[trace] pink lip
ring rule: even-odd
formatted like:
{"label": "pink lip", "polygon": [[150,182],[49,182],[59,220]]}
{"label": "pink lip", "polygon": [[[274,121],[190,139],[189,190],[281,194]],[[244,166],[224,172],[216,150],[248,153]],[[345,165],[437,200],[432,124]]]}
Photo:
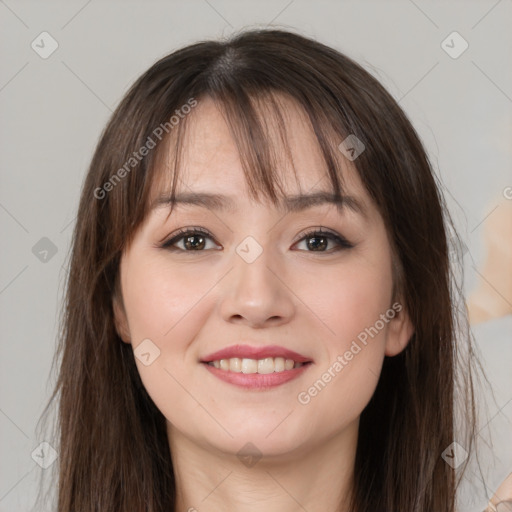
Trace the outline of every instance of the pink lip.
{"label": "pink lip", "polygon": [[206,356],[201,359],[201,362],[209,362],[224,359],[236,358],[259,359],[263,359],[269,357],[282,357],[286,359],[291,359],[297,362],[311,362],[312,360],[296,352],[275,345],[262,347],[252,347],[248,345],[237,344],[215,352]]}
{"label": "pink lip", "polygon": [[256,390],[257,389],[266,389],[280,385],[298,377],[312,365],[305,364],[298,368],[281,372],[276,372],[269,374],[246,374],[228,371],[216,368],[205,363],[202,365],[215,376],[228,383],[236,385],[243,388]]}

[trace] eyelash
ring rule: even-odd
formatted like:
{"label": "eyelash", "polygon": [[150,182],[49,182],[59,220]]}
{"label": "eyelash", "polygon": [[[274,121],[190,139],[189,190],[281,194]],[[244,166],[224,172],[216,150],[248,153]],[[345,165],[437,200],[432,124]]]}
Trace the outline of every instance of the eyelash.
{"label": "eyelash", "polygon": [[[331,254],[343,250],[349,249],[355,246],[342,236],[320,227],[305,233],[294,243],[295,244],[309,238],[320,237],[324,237],[334,241],[338,244],[338,247],[327,251],[304,251],[313,253],[317,252],[325,254]],[[174,252],[192,253],[195,252],[205,252],[205,249],[201,250],[186,250],[173,247],[173,245],[187,236],[196,235],[202,235],[209,238],[214,239],[213,235],[206,229],[198,227],[192,228],[184,228],[177,231],[171,238],[164,242],[160,247],[169,251]]]}

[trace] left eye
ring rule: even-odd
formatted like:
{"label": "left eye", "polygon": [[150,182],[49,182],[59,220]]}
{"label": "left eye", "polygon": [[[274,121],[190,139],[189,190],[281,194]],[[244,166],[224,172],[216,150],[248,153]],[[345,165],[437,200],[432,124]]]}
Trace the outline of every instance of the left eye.
{"label": "left eye", "polygon": [[[340,235],[320,229],[304,234],[298,243],[305,242],[308,249],[312,249],[306,252],[333,252],[354,247],[350,242]],[[333,250],[326,251],[329,241],[332,241],[336,244]]]}

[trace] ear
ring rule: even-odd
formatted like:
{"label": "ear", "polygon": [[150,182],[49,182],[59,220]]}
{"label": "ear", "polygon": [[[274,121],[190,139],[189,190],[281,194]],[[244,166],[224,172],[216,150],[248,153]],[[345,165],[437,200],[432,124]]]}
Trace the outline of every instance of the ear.
{"label": "ear", "polygon": [[130,343],[131,339],[126,314],[124,307],[119,298],[115,295],[112,300],[113,300],[113,304],[114,320],[116,330],[118,334],[122,341],[126,343]]}
{"label": "ear", "polygon": [[396,356],[405,349],[414,332],[414,327],[406,310],[400,302],[395,302],[390,310],[394,311],[395,313],[394,317],[389,321],[386,340],[385,355],[391,357]]}

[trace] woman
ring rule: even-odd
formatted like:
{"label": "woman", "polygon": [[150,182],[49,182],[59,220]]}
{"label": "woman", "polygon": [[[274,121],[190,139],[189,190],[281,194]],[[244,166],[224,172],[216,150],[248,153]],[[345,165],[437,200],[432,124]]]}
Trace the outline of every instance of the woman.
{"label": "woman", "polygon": [[[399,106],[375,79],[348,57],[317,42],[289,32],[264,30],[244,32],[226,42],[201,42],[176,51],[153,65],[132,87],[111,118],[98,145],[83,188],[75,230],[60,349],[60,374],[53,397],[59,395],[59,511],[297,510],[454,512],[457,485],[473,451],[475,429],[470,338],[459,325],[458,303],[451,276],[442,198],[419,138]],[[465,413],[461,426],[455,425],[454,398]]]}

